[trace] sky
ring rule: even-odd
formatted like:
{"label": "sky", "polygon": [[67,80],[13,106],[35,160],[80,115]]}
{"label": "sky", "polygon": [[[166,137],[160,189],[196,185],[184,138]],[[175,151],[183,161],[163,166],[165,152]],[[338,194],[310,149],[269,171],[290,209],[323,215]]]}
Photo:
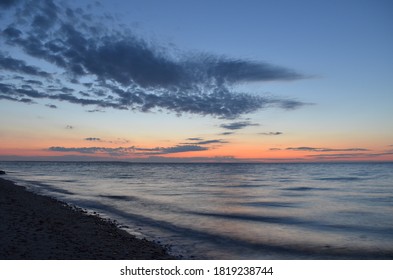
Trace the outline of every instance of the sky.
{"label": "sky", "polygon": [[113,0],[109,1],[0,0],[0,160],[101,160],[147,162],[309,162],[342,161],[393,161],[393,39],[393,2],[388,0],[305,1],[257,0],[238,1],[200,0]]}

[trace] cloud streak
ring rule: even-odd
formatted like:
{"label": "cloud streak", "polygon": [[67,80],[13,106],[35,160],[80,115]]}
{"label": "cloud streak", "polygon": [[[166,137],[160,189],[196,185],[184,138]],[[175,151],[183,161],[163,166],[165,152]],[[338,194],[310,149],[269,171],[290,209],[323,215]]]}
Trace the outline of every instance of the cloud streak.
{"label": "cloud streak", "polygon": [[[220,139],[210,139],[206,140],[200,137],[186,138],[188,142],[179,144],[174,146],[164,147],[154,147],[152,148],[135,146],[123,147],[100,147],[96,146],[92,147],[73,147],[53,146],[46,149],[53,152],[72,153],[95,155],[107,155],[116,157],[137,156],[135,157],[157,156],[188,152],[195,152],[206,151],[215,146],[209,146],[209,145],[229,143],[227,141]],[[130,141],[119,138],[118,141],[107,141],[97,137],[87,137],[83,140],[91,142],[105,142],[110,143],[121,142],[126,143]]]}
{"label": "cloud streak", "polygon": [[182,143],[182,144],[191,145],[202,145],[219,144],[224,144],[229,142],[221,139],[217,139],[205,140],[203,138],[199,138],[199,137],[197,138],[189,138],[185,140],[193,141],[191,142]]}
{"label": "cloud streak", "polygon": [[289,147],[285,149],[287,150],[298,151],[317,152],[356,152],[369,151],[368,149],[360,148],[346,148],[342,149],[330,148],[324,148],[306,147]]}
{"label": "cloud streak", "polygon": [[[233,89],[236,84],[248,82],[287,81],[305,78],[302,74],[290,69],[266,63],[202,53],[185,53],[175,55],[160,47],[149,43],[133,34],[130,30],[109,30],[92,15],[82,9],[72,9],[50,0],[38,1],[7,1],[6,7],[19,3],[19,8],[15,10],[14,19],[1,31],[5,42],[10,47],[18,47],[28,55],[58,68],[75,87],[65,93],[64,79],[33,66],[28,65],[25,61],[4,55],[0,55],[0,66],[9,72],[42,78],[36,84],[30,83],[31,91],[21,91],[21,87],[10,81],[4,85],[10,89],[0,92],[0,98],[10,100],[24,102],[41,98],[57,100],[82,105],[89,105],[105,108],[123,109],[147,112],[154,110],[164,110],[182,114],[187,113],[233,119],[242,115],[270,107],[277,107],[285,109],[296,109],[306,104],[299,101],[261,96],[244,92],[238,92]],[[51,92],[47,89],[55,84],[60,86]],[[79,82],[88,78],[91,82]],[[44,82],[43,78],[51,80]]]}
{"label": "cloud streak", "polygon": [[102,147],[71,147],[53,146],[48,148],[49,151],[58,152],[88,154],[92,155],[95,154],[100,155],[104,154],[117,157],[124,156],[141,156],[162,155],[179,153],[190,152],[194,152],[205,151],[209,148],[196,145],[175,145],[177,146],[167,147],[143,148],[134,146],[126,147],[118,147],[114,148]]}
{"label": "cloud streak", "polygon": [[281,132],[262,132],[258,134],[260,135],[271,136],[276,136],[284,134]]}
{"label": "cloud streak", "polygon": [[393,152],[384,152],[380,153],[342,153],[326,154],[322,154],[308,155],[306,156],[313,159],[322,160],[330,160],[351,159],[359,159],[378,158],[393,155]]}
{"label": "cloud streak", "polygon": [[251,126],[259,126],[259,124],[248,122],[250,121],[240,121],[238,122],[234,122],[225,124],[221,124],[220,127],[225,129],[232,130],[238,130]]}

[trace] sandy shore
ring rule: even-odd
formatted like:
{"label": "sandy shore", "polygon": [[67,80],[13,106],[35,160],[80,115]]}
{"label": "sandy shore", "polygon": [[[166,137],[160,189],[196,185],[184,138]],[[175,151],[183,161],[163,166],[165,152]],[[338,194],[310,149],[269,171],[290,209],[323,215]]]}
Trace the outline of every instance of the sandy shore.
{"label": "sandy shore", "polygon": [[85,259],[89,260],[98,259],[102,260],[117,259],[175,259],[160,246],[152,242],[138,239],[117,227],[115,224],[96,216],[88,215],[82,210],[71,207],[66,204],[55,199],[30,192],[23,187],[16,185],[10,181],[0,178],[0,260],[9,259],[18,260],[22,259],[33,260],[40,260],[59,259],[63,260],[78,259]]}

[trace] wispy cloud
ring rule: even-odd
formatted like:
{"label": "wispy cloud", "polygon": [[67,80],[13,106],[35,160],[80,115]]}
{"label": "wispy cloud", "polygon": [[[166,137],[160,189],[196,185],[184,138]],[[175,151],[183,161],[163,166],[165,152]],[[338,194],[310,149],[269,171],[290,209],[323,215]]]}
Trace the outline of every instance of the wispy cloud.
{"label": "wispy cloud", "polygon": [[234,122],[225,124],[221,124],[220,127],[225,129],[232,130],[238,130],[251,126],[259,126],[259,124],[248,122],[250,121],[240,121],[238,122]]}
{"label": "wispy cloud", "polygon": [[[282,81],[301,79],[306,77],[293,70],[267,63],[202,53],[190,53],[174,54],[137,36],[130,30],[115,30],[107,28],[95,17],[86,10],[70,8],[51,0],[40,0],[36,1],[3,1],[3,6],[19,5],[19,9],[14,9],[14,19],[2,30],[3,40],[10,47],[18,47],[27,55],[51,64],[67,73],[65,77],[46,72],[21,60],[4,55],[0,56],[0,66],[9,72],[48,79],[36,81],[42,85],[32,83],[29,91],[23,91],[21,87],[10,80],[4,85],[9,89],[1,92],[0,99],[4,99],[22,102],[27,99],[49,99],[63,101],[81,105],[91,105],[101,108],[128,109],[146,112],[163,109],[179,114],[188,113],[213,116],[230,119],[269,107],[279,107],[285,109],[295,109],[306,104],[299,101],[262,96],[233,90],[234,85],[247,82]],[[51,91],[47,89],[52,85],[60,86]],[[88,83],[79,81],[87,78],[93,81]],[[69,88],[66,84],[72,83],[76,88]]]}
{"label": "wispy cloud", "polygon": [[343,153],[325,154],[321,154],[307,155],[307,157],[312,158],[318,160],[330,160],[349,159],[362,159],[379,158],[384,156],[388,156],[393,155],[393,152],[369,153],[365,153],[361,152],[363,153]]}
{"label": "wispy cloud", "polygon": [[70,125],[66,125],[65,129],[70,129],[70,130],[74,129],[74,126]]}
{"label": "wispy cloud", "polygon": [[388,151],[376,152],[369,149],[356,147],[346,148],[335,148],[317,147],[302,146],[298,147],[278,148],[270,148],[269,151],[288,151],[303,152],[308,153],[305,155],[305,159],[319,160],[323,161],[327,160],[327,161],[354,160],[365,160],[375,158],[381,159],[385,156],[389,156],[393,155],[393,151]]}
{"label": "wispy cloud", "polygon": [[174,147],[161,148],[158,154],[170,154],[177,153],[188,152],[205,151],[209,148],[196,145],[179,145]]}
{"label": "wispy cloud", "polygon": [[200,145],[218,144],[223,144],[228,143],[228,141],[220,139],[215,139],[205,140],[202,138],[188,138],[185,140],[192,141],[192,142],[181,143],[183,144]]}
{"label": "wispy cloud", "polygon": [[262,132],[257,134],[261,135],[270,136],[276,136],[284,134],[281,132]]}
{"label": "wispy cloud", "polygon": [[120,145],[122,144],[126,144],[130,142],[128,139],[119,138],[113,139],[103,139],[99,137],[87,137],[82,140],[93,142],[96,142],[107,143]]}
{"label": "wispy cloud", "polygon": [[236,132],[231,131],[227,131],[227,132],[220,133],[220,135],[231,135],[235,133]]}
{"label": "wispy cloud", "polygon": [[318,152],[354,152],[369,151],[368,149],[360,148],[346,148],[342,149],[332,148],[324,148],[306,147],[289,147],[285,149],[288,150],[299,151]]}
{"label": "wispy cloud", "polygon": [[93,137],[88,137],[83,140],[90,141],[101,141],[101,138]]}

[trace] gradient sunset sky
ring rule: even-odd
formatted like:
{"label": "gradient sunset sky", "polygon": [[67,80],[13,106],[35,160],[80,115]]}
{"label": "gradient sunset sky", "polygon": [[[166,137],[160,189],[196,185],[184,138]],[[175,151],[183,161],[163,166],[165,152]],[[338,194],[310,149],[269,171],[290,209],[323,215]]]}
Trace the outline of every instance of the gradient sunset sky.
{"label": "gradient sunset sky", "polygon": [[351,161],[393,161],[393,2],[388,0],[318,1],[280,1],[256,0],[234,1],[203,0],[193,1],[113,0],[109,1],[0,0],[0,160],[117,160],[140,161],[218,161],[276,162]]}

